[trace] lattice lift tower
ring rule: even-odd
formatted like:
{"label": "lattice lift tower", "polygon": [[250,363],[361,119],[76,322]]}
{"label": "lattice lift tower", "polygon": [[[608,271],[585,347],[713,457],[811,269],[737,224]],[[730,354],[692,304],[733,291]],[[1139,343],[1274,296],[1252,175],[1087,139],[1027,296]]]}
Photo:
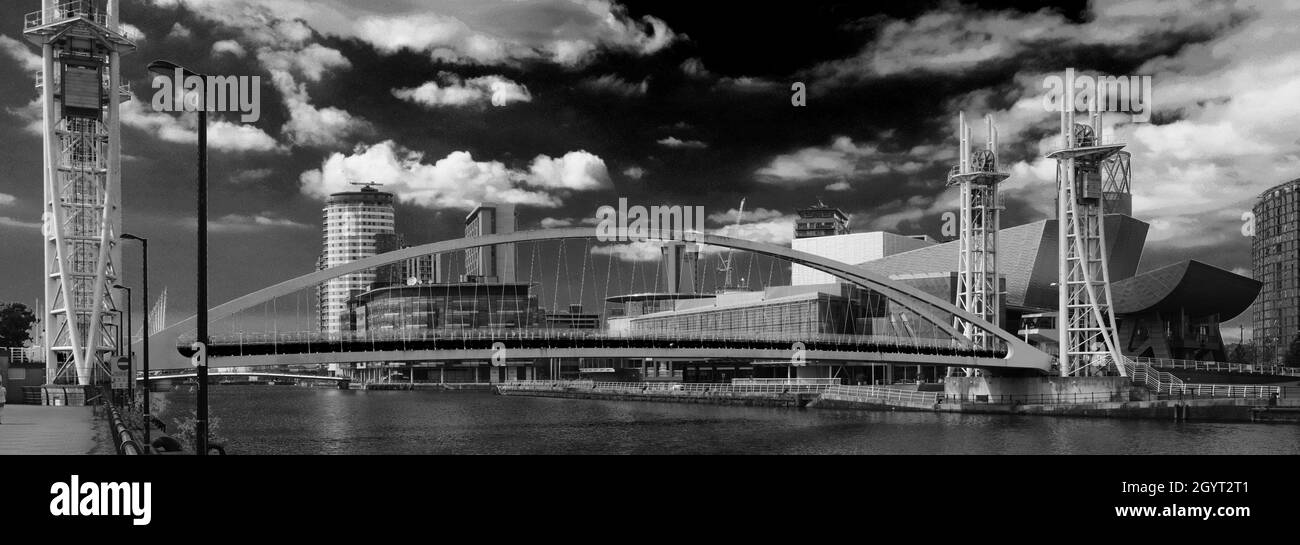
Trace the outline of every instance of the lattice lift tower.
{"label": "lattice lift tower", "polygon": [[115,331],[119,328],[113,287],[117,282],[121,252],[116,239],[121,232],[119,104],[130,97],[129,89],[120,82],[120,56],[136,49],[121,27],[118,0],[42,1],[42,10],[27,14],[24,21],[24,36],[42,49],[43,69],[36,80],[43,107],[43,213],[45,305],[44,331],[47,384],[90,384],[106,375],[108,354],[118,351]]}
{"label": "lattice lift tower", "polygon": [[1105,144],[1102,139],[1102,117],[1095,102],[1091,106],[1090,123],[1075,123],[1073,107],[1066,106],[1061,111],[1061,133],[1063,148],[1046,156],[1057,161],[1059,274],[1058,281],[1058,329],[1060,336],[1059,372],[1061,376],[1097,375],[1115,371],[1124,377],[1128,374],[1118,348],[1109,277],[1108,253],[1106,249],[1103,217],[1106,206],[1106,193],[1127,194],[1129,186],[1128,154],[1121,151],[1123,143]]}
{"label": "lattice lift tower", "polygon": [[[997,185],[1010,175],[999,170],[997,156],[997,131],[991,116],[986,116],[987,138],[985,149],[971,153],[971,130],[967,123],[963,112],[959,114],[959,163],[948,174],[947,186],[958,188],[960,193],[959,248],[956,305],[995,326],[999,325],[1000,310],[997,253],[1000,207]],[[958,319],[954,325],[978,348],[992,349],[996,338],[973,323]]]}

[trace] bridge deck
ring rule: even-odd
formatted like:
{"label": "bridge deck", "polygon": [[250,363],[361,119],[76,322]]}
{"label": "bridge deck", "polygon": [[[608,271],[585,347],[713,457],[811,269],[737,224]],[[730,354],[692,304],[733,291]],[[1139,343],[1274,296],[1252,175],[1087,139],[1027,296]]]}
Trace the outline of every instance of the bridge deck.
{"label": "bridge deck", "polygon": [[1004,367],[1007,350],[985,350],[934,339],[905,339],[893,337],[846,335],[817,335],[783,338],[779,336],[760,337],[663,333],[621,334],[576,330],[543,331],[512,331],[490,334],[472,332],[404,337],[392,336],[361,337],[313,334],[215,338],[208,346],[208,357],[215,359],[253,359],[266,362],[268,356],[281,357],[275,361],[288,362],[285,356],[300,356],[291,361],[314,359],[318,361],[419,360],[488,359],[499,353],[509,359],[549,357],[650,357],[690,359],[732,359],[743,358],[791,360],[798,350],[806,361],[844,361],[849,360],[921,363],[931,359],[937,364],[958,364],[975,366]]}

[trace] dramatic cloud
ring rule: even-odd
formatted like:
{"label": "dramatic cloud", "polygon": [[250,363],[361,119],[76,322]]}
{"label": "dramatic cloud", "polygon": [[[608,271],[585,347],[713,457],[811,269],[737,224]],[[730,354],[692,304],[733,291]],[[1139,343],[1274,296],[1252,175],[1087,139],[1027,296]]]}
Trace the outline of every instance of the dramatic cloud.
{"label": "dramatic cloud", "polygon": [[430,107],[456,106],[481,106],[487,104],[500,107],[516,102],[529,102],[533,99],[526,87],[501,76],[495,75],[482,76],[463,80],[457,75],[447,72],[439,72],[439,81],[430,81],[414,88],[392,89],[393,95],[401,99]]}
{"label": "dramatic cloud", "polygon": [[19,220],[5,216],[0,216],[0,227],[29,230],[40,230],[42,226],[41,222],[35,221],[31,222]]}
{"label": "dramatic cloud", "polygon": [[540,222],[540,226],[544,229],[552,229],[566,227],[570,227],[575,224],[572,220],[565,218],[559,218],[545,217]]}
{"label": "dramatic cloud", "polygon": [[24,71],[31,72],[36,72],[42,70],[43,66],[43,62],[41,56],[33,52],[32,47],[23,42],[5,35],[0,35],[0,51],[18,63]]}
{"label": "dramatic cloud", "polygon": [[577,219],[565,218],[561,218],[545,217],[540,222],[540,227],[547,229],[570,227],[580,225],[595,226],[600,222],[594,217],[586,217]]}
{"label": "dramatic cloud", "polygon": [[231,182],[237,184],[252,183],[264,180],[273,174],[275,170],[268,168],[253,169],[239,170],[230,177]]}
{"label": "dramatic cloud", "polygon": [[[246,234],[276,228],[303,229],[312,229],[316,227],[283,218],[275,217],[271,212],[264,212],[260,214],[250,215],[229,214],[208,222],[208,230],[217,234],[231,233]],[[185,222],[185,226],[192,226],[192,220]]]}
{"label": "dramatic cloud", "polygon": [[528,56],[530,51],[520,48],[512,53],[507,50],[516,47],[488,35],[477,32],[455,17],[428,13],[417,15],[385,16],[367,16],[358,21],[355,30],[356,36],[382,52],[389,53],[405,50],[430,53],[433,58],[448,61],[462,61],[483,64],[494,64],[503,62],[514,56]]}
{"label": "dramatic cloud", "polygon": [[333,107],[318,108],[311,103],[305,85],[296,83],[288,73],[280,71],[272,71],[272,81],[283,95],[285,105],[288,110],[289,118],[281,128],[282,133],[295,145],[322,147],[336,147],[345,143],[348,137],[358,134],[367,133],[373,128],[366,120],[354,116],[345,110]]}
{"label": "dramatic cloud", "polygon": [[317,44],[312,44],[298,50],[279,50],[263,49],[259,50],[257,57],[264,67],[271,72],[295,73],[312,82],[320,81],[325,73],[332,70],[351,68],[351,63],[337,50]]}
{"label": "dramatic cloud", "polygon": [[622,171],[623,175],[633,180],[639,180],[644,177],[646,173],[645,169],[638,166],[630,166]]}
{"label": "dramatic cloud", "polygon": [[171,28],[167,36],[170,39],[186,39],[190,38],[192,31],[187,27],[176,21]]}
{"label": "dramatic cloud", "polygon": [[16,117],[24,122],[23,129],[25,132],[36,135],[41,135],[43,130],[42,100],[39,96],[29,101],[25,106],[14,108],[6,108],[7,113]]}
{"label": "dramatic cloud", "polygon": [[[154,111],[149,103],[134,96],[128,101],[121,104],[121,118],[123,125],[139,129],[165,141],[179,143],[188,143],[197,142],[196,120],[194,114],[180,114]],[[208,145],[210,149],[230,152],[275,151],[282,150],[275,139],[253,125],[220,120],[210,121],[208,123]]]}
{"label": "dramatic cloud", "polygon": [[681,63],[680,67],[683,73],[690,77],[698,79],[708,79],[712,77],[711,73],[704,65],[701,59],[697,58],[689,58]]}
{"label": "dramatic cloud", "polygon": [[725,77],[720,79],[716,85],[717,89],[725,91],[732,91],[748,93],[758,93],[785,89],[786,87],[776,82],[770,80],[754,77],[743,76],[739,77]]}
{"label": "dramatic cloud", "polygon": [[243,58],[246,54],[246,50],[237,42],[233,40],[221,40],[213,43],[212,50],[214,56],[218,56],[222,54],[228,54]]}
{"label": "dramatic cloud", "polygon": [[[759,222],[787,216],[783,212],[759,207],[761,208],[746,209],[743,214],[743,222]],[[735,224],[738,211],[737,207],[723,212],[717,212],[708,215],[708,220],[713,223],[731,225]]]}
{"label": "dramatic cloud", "polygon": [[812,75],[827,83],[845,83],[869,78],[918,73],[955,74],[988,64],[1034,53],[1045,48],[1065,49],[1076,47],[1132,48],[1193,34],[1206,34],[1225,28],[1247,12],[1229,3],[1197,0],[1150,0],[1138,2],[1104,0],[1091,3],[1091,19],[1077,24],[1056,12],[1045,9],[1030,13],[1007,11],[982,11],[972,7],[947,4],[943,9],[927,12],[911,20],[883,19],[875,21],[877,37],[854,57],[823,63],[811,70]]}
{"label": "dramatic cloud", "polygon": [[758,181],[775,184],[800,184],[805,182],[837,180],[826,188],[836,191],[848,189],[850,181],[874,175],[894,173],[913,174],[923,169],[932,161],[947,159],[944,154],[935,154],[933,149],[928,147],[918,148],[898,153],[881,152],[875,145],[866,144],[859,146],[846,136],[838,136],[829,147],[808,147],[792,153],[779,155],[755,173]]}
{"label": "dramatic cloud", "polygon": [[657,143],[665,147],[673,148],[692,149],[703,149],[709,147],[706,143],[696,140],[682,140],[673,136],[669,136],[658,140]]}
{"label": "dramatic cloud", "polygon": [[622,261],[635,262],[650,262],[662,260],[662,244],[650,242],[630,242],[628,243],[614,243],[602,245],[593,245],[590,250],[590,254],[610,256]]}
{"label": "dramatic cloud", "polygon": [[733,223],[726,223],[718,228],[708,230],[708,233],[729,237],[759,242],[788,246],[793,238],[794,225],[797,215],[793,214],[774,215],[766,214],[765,218],[754,221],[746,221],[737,226]]}
{"label": "dramatic cloud", "polygon": [[[651,56],[681,39],[663,20],[648,15],[633,19],[624,7],[607,0],[577,0],[570,2],[516,2],[446,3],[435,6],[394,4],[371,6],[339,2],[299,3],[270,0],[152,0],[155,5],[171,7],[183,4],[203,17],[244,31],[249,39],[267,43],[257,26],[279,21],[304,27],[296,36],[310,36],[311,29],[332,36],[359,39],[385,54],[404,50],[424,53],[437,60],[486,65],[538,60],[574,67],[591,62],[602,50]],[[537,25],[547,28],[547,32],[536,32]]]}
{"label": "dramatic cloud", "polygon": [[[1109,114],[1106,118],[1106,138],[1125,143],[1132,157],[1134,215],[1152,224],[1148,238],[1153,248],[1198,248],[1229,247],[1240,243],[1240,214],[1251,208],[1257,195],[1269,187],[1300,176],[1300,144],[1293,129],[1300,116],[1300,75],[1293,67],[1300,65],[1300,52],[1290,45],[1300,40],[1300,6],[1268,2],[1248,2],[1240,5],[1254,13],[1210,39],[1186,46],[1175,55],[1153,58],[1135,71],[1153,77],[1156,123],[1130,123],[1128,114]],[[1041,109],[1042,74],[1020,74],[1011,88],[977,90],[958,101],[979,106],[996,93],[1010,94],[1013,106],[994,112],[1006,144],[1026,143],[1034,153],[1008,165],[1011,176],[1002,186],[1004,195],[1033,207],[1042,216],[1052,215],[1056,163],[1041,157],[1060,144],[1054,130],[1058,116]],[[1182,28],[1223,17],[1222,10],[1209,6],[1204,13],[1187,13],[1166,23],[1167,28]]]}
{"label": "dramatic cloud", "polygon": [[609,181],[603,160],[584,151],[569,152],[558,159],[539,154],[528,171],[512,169],[497,161],[475,161],[469,152],[455,151],[431,164],[424,162],[422,153],[403,148],[389,140],[370,146],[359,146],[349,155],[334,153],[323,162],[321,168],[304,172],[299,179],[303,194],[322,198],[331,193],[351,189],[350,182],[362,180],[381,183],[401,201],[427,207],[469,209],[484,201],[504,202],[541,207],[558,207],[562,202],[561,192],[589,190],[607,186]]}
{"label": "dramatic cloud", "polygon": [[638,83],[630,82],[610,73],[599,77],[586,79],[580,83],[581,87],[590,91],[598,93],[609,94],[630,98],[645,95],[648,90],[648,78]]}
{"label": "dramatic cloud", "polygon": [[560,158],[553,158],[540,154],[531,162],[528,183],[535,186],[583,191],[610,187],[609,175],[604,161],[599,157],[585,151],[570,151]]}

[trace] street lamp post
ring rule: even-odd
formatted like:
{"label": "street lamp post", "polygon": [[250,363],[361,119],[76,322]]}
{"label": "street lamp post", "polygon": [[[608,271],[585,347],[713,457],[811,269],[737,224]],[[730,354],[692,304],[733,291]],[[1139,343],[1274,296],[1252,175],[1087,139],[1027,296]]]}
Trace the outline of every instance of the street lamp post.
{"label": "street lamp post", "polygon": [[[126,309],[125,316],[126,326],[125,333],[119,336],[124,338],[126,343],[128,360],[129,360],[128,371],[129,378],[128,383],[128,400],[134,400],[134,378],[135,362],[133,350],[131,321],[132,319],[131,288],[118,284],[113,286],[114,288],[126,291]],[[119,331],[121,334],[121,321],[119,321]]]}
{"label": "street lamp post", "polygon": [[[197,204],[197,238],[196,343],[205,348],[208,340],[207,297],[207,199],[206,162],[207,132],[206,99],[197,107],[198,123],[197,133],[198,141]],[[197,369],[198,389],[196,428],[196,454],[202,456],[207,454],[208,438],[208,401],[207,386],[208,372],[205,360]],[[206,82],[207,76],[196,73],[167,60],[156,60],[148,64],[148,71],[171,78],[179,71],[183,77],[196,76]],[[176,88],[183,88],[183,82],[173,82]]]}
{"label": "street lamp post", "polygon": [[[148,249],[147,239],[125,233],[120,236],[121,239],[139,241],[142,245],[142,297],[144,312],[143,322],[142,353],[142,385],[144,437],[144,453],[149,455],[150,443],[151,414],[149,406],[150,392],[148,379],[149,375],[149,360],[150,308],[148,308]],[[134,375],[131,376],[131,383],[135,381]]]}

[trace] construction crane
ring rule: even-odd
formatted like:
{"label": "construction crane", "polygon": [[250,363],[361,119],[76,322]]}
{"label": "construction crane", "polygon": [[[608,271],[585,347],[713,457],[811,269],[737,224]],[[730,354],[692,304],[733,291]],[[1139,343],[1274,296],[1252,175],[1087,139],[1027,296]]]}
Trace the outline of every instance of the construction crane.
{"label": "construction crane", "polygon": [[[718,291],[724,291],[732,289],[745,289],[744,285],[739,286],[733,285],[733,262],[732,249],[728,249],[727,253],[723,260],[721,265],[718,270],[724,273],[724,280],[723,287]],[[741,202],[736,214],[736,221],[733,235],[737,234],[741,223],[746,199],[742,198]]]}

